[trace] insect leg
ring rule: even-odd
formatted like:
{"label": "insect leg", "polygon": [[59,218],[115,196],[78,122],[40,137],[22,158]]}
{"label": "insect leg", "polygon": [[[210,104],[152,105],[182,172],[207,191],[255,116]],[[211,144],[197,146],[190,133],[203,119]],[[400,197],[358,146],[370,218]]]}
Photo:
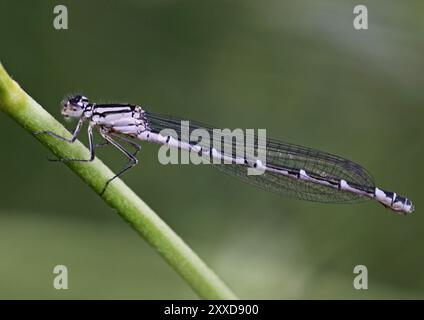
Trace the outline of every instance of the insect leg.
{"label": "insect leg", "polygon": [[134,155],[129,152],[109,135],[101,132],[102,137],[119,150],[129,159],[129,162],[113,177],[107,181],[100,195],[103,195],[107,188],[110,183],[111,182],[116,178],[120,176],[133,167],[138,164],[138,160]]}
{"label": "insect leg", "polygon": [[90,124],[87,129],[89,145],[90,154],[90,158],[88,159],[83,159],[67,158],[53,159],[49,159],[49,161],[55,162],[59,161],[60,162],[90,162],[94,160],[95,156],[95,146],[93,142],[93,136],[92,127],[94,127]]}
{"label": "insect leg", "polygon": [[32,133],[35,135],[46,134],[57,138],[67,142],[72,143],[76,141],[77,137],[81,130],[83,124],[86,119],[82,117],[83,118],[80,118],[76,127],[73,133],[71,138],[66,138],[55,133],[51,131],[45,130],[47,131],[39,131]]}
{"label": "insect leg", "polygon": [[[134,157],[135,155],[136,157],[137,153],[141,151],[141,146],[135,142],[128,138],[123,137],[119,135],[112,133],[108,133],[108,135],[127,143],[128,144],[134,148],[136,150],[132,153]],[[94,145],[96,149],[100,147],[105,147],[111,144],[106,140],[106,141],[99,143]]]}
{"label": "insect leg", "polygon": [[111,135],[116,138],[127,143],[133,147],[134,147],[135,151],[135,152],[131,154],[134,156],[138,155],[136,154],[141,151],[141,146],[135,142],[128,138],[118,135],[112,133]]}

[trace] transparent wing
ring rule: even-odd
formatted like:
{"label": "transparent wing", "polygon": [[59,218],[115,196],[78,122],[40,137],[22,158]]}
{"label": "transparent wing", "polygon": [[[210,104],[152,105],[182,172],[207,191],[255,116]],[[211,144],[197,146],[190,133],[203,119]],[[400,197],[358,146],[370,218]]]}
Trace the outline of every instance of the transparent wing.
{"label": "transparent wing", "polygon": [[[266,139],[266,164],[272,167],[291,170],[303,170],[316,176],[335,181],[342,179],[354,184],[369,188],[375,187],[373,177],[360,165],[347,159],[321,151],[310,148],[278,141],[271,139]],[[308,181],[290,178],[277,173],[267,172],[261,175],[247,175],[248,166],[233,164],[213,164],[217,169],[263,189],[299,199],[311,201],[339,203],[349,203],[362,201],[368,199],[355,194],[343,191]],[[211,142],[197,141],[190,141],[190,134],[194,129],[201,128],[208,130],[209,134],[213,138],[213,127],[202,123],[176,117],[147,113],[147,118],[152,131],[159,132],[164,129],[174,129],[182,141],[203,146],[211,146]],[[229,156],[234,156],[236,146],[232,145],[228,150],[232,150],[232,154],[223,152],[228,149],[224,147],[219,151]],[[189,130],[183,133],[181,129],[181,121],[189,121]],[[224,143],[231,143],[232,139],[223,139]],[[257,139],[255,138],[255,148],[258,148]]]}

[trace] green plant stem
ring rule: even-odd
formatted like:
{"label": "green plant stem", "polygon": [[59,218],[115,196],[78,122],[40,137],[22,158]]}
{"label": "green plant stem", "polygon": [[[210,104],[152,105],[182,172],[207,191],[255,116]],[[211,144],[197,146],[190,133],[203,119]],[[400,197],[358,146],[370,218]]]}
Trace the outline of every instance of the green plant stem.
{"label": "green plant stem", "polygon": [[[164,221],[128,187],[119,179],[115,179],[102,196],[103,200],[134,228],[151,246],[157,250],[173,269],[175,269],[200,297],[206,299],[237,299],[232,292],[223,282],[184,242]],[[26,130],[31,133],[42,130],[50,130],[61,135],[70,136],[69,132],[21,88],[7,73],[0,62],[0,109],[7,114]],[[113,176],[113,172],[97,158],[93,162],[87,163],[70,162],[65,164],[73,171],[99,195],[108,179]],[[36,138],[59,158],[88,158],[89,152],[85,146],[77,140],[73,145],[46,135],[40,135]]]}

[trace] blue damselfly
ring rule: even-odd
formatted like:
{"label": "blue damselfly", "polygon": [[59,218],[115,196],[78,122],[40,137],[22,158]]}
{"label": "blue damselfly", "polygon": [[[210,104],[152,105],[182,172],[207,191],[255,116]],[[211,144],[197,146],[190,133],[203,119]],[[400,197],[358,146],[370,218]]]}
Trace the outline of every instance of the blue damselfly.
{"label": "blue damselfly", "polygon": [[[304,200],[331,203],[352,203],[367,199],[373,199],[397,213],[411,213],[415,209],[410,200],[391,191],[386,191],[375,186],[374,179],[362,166],[350,160],[318,150],[266,138],[264,146],[258,144],[258,139],[254,140],[254,147],[261,149],[266,155],[266,163],[235,154],[232,147],[221,149],[213,147],[203,141],[191,141],[189,136],[181,130],[181,122],[187,119],[156,114],[147,111],[139,105],[125,104],[102,104],[90,103],[85,96],[75,95],[63,102],[62,116],[80,119],[70,139],[63,137],[51,131],[42,131],[35,134],[48,134],[71,143],[75,141],[85,121],[89,122],[88,128],[89,146],[91,155],[89,159],[58,159],[58,161],[92,161],[95,156],[95,145],[93,141],[93,129],[97,130],[105,141],[120,150],[129,160],[126,166],[107,182],[103,191],[104,192],[111,181],[133,167],[138,163],[136,155],[141,149],[134,139],[165,145],[188,151],[210,159],[227,160],[231,163],[213,164],[217,168],[263,189]],[[200,128],[206,130],[213,136],[213,127],[189,120],[190,132]],[[246,175],[249,168],[263,169],[263,175]],[[162,134],[163,129],[172,129],[177,133],[177,137]],[[134,148],[134,152],[128,151],[122,144],[127,144]],[[232,139],[224,139],[224,144],[232,143]]]}

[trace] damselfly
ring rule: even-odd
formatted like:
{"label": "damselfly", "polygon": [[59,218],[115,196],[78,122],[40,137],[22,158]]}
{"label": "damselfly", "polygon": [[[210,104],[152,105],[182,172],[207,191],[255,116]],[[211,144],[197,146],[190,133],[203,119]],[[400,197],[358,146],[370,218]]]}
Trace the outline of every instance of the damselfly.
{"label": "damselfly", "polygon": [[[165,145],[196,153],[201,156],[211,159],[230,159],[230,163],[224,164],[213,164],[219,169],[266,190],[305,200],[330,203],[354,203],[368,198],[374,199],[386,207],[398,213],[413,213],[414,207],[410,200],[394,192],[386,191],[375,186],[372,176],[362,167],[356,163],[335,155],[305,147],[268,139],[263,147],[266,155],[266,163],[237,155],[227,148],[219,149],[198,141],[191,141],[189,136],[181,131],[181,122],[186,119],[161,115],[146,111],[140,105],[122,104],[102,104],[90,103],[86,96],[74,95],[63,103],[62,116],[80,119],[70,139],[66,138],[49,131],[42,131],[35,134],[47,134],[71,143],[75,141],[85,121],[89,121],[88,132],[90,155],[89,159],[58,159],[58,161],[80,161],[85,162],[92,161],[95,157],[95,145],[93,141],[93,129],[97,129],[106,144],[111,144],[124,154],[129,160],[126,166],[107,182],[103,191],[104,192],[111,181],[130,169],[138,163],[136,155],[141,149],[134,139]],[[197,122],[189,121],[191,131],[201,128],[213,134],[213,127],[201,124]],[[248,168],[262,169],[264,173],[260,175],[246,175]],[[162,134],[164,129],[172,129],[177,133],[177,137]],[[127,144],[134,148],[134,152],[128,151],[123,144]],[[223,139],[226,141],[232,143],[232,139]],[[256,140],[255,146],[261,148]]]}

